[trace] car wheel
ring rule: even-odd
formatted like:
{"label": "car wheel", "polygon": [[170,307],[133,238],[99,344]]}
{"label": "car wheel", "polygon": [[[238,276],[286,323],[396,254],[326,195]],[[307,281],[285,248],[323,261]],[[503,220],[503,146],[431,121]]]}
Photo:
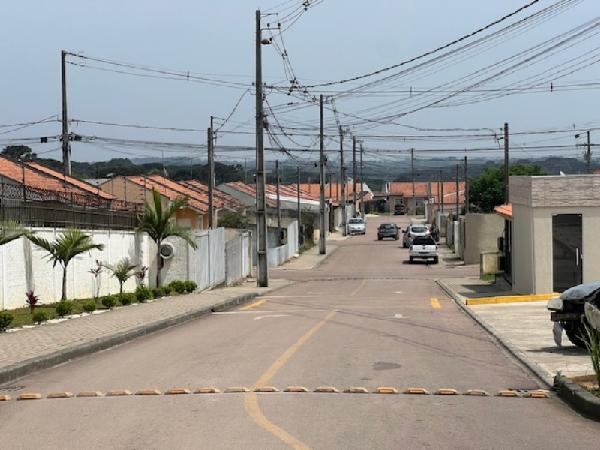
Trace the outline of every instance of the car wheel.
{"label": "car wheel", "polygon": [[413,264],[414,260],[413,257],[409,257],[409,264]]}
{"label": "car wheel", "polygon": [[584,324],[580,322],[572,322],[563,325],[568,338],[572,343],[578,347],[586,349],[587,347],[584,338],[586,330]]}
{"label": "car wheel", "polygon": [[381,241],[382,239],[383,238],[378,236],[378,240]]}
{"label": "car wheel", "polygon": [[434,265],[435,264],[438,264],[438,257],[435,257],[433,260]]}

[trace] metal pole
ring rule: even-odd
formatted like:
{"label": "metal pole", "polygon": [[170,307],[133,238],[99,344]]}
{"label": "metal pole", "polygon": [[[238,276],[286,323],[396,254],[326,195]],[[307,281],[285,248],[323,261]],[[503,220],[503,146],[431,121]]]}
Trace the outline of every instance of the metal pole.
{"label": "metal pole", "polygon": [[71,175],[71,154],[68,117],[67,103],[66,68],[66,58],[67,52],[63,50],[61,52],[61,77],[62,99],[62,147],[63,169],[64,175]]}
{"label": "metal pole", "polygon": [[587,139],[587,149],[586,156],[587,168],[587,172],[588,174],[592,174],[591,161],[592,163],[591,144],[591,138],[589,129],[586,133]]}
{"label": "metal pole", "polygon": [[445,204],[444,197],[444,188],[443,171],[440,171],[440,196],[441,208],[441,212],[444,212],[444,202]]}
{"label": "metal pole", "polygon": [[360,199],[360,205],[361,215],[364,219],[365,214],[364,199],[364,191],[363,170],[363,145],[361,141],[360,148],[360,184],[361,188]]}
{"label": "metal pole", "polygon": [[464,191],[465,213],[467,215],[470,211],[470,204],[469,191],[468,170],[468,157],[464,155],[464,180],[465,186]]}
{"label": "metal pole", "polygon": [[509,133],[509,126],[507,122],[504,125],[504,176],[505,198],[505,203],[508,204],[510,200],[509,193]]}
{"label": "metal pole", "polygon": [[353,136],[352,144],[353,156],[352,162],[353,170],[353,195],[354,215],[358,214],[357,213],[357,171],[356,148],[356,138],[357,137]]}
{"label": "metal pole", "polygon": [[208,204],[209,224],[209,228],[212,229],[214,228],[214,207],[213,200],[214,178],[214,165],[213,142],[213,132],[212,127],[207,130],[208,168],[208,176],[209,180],[208,187]]}
{"label": "metal pole", "polygon": [[413,202],[415,198],[415,182],[414,163],[414,148],[411,148],[410,153],[411,151],[411,172],[412,188]]}
{"label": "metal pole", "polygon": [[276,194],[277,212],[277,219],[278,241],[282,244],[281,233],[281,212],[280,189],[280,185],[279,166],[279,162],[277,159],[275,162],[276,190]]}
{"label": "metal pole", "polygon": [[458,163],[456,166],[456,185],[455,190],[456,210],[456,214],[457,220],[460,215],[459,198],[459,169],[460,167]]}
{"label": "metal pole", "polygon": [[342,232],[344,236],[347,234],[347,227],[346,204],[346,181],[344,173],[344,160],[343,137],[343,131],[341,126],[339,127],[340,143],[340,173],[341,195],[343,204],[342,207]]}
{"label": "metal pole", "polygon": [[268,272],[267,249],[267,229],[265,185],[265,168],[264,153],[263,130],[264,125],[263,108],[262,54],[262,41],[261,18],[260,10],[256,10],[256,79],[255,83],[256,93],[256,192],[257,198],[256,211],[257,233],[257,285],[260,287],[268,287],[269,281]]}
{"label": "metal pole", "polygon": [[300,184],[300,166],[297,166],[297,175],[296,179],[297,183],[297,211],[298,233],[298,245],[300,246],[302,244],[301,231],[300,233],[301,227],[301,207]]}
{"label": "metal pole", "polygon": [[320,211],[319,250],[320,254],[326,254],[326,232],[325,228],[326,224],[325,211],[325,184],[324,175],[325,177],[324,168],[325,164],[324,143],[324,135],[323,130],[324,126],[323,121],[323,95],[320,95],[320,161],[319,165],[320,179]]}

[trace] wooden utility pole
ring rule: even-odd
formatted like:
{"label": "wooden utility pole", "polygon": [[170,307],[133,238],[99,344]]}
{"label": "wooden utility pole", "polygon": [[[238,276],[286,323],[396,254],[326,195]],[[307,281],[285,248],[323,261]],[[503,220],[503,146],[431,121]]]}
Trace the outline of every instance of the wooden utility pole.
{"label": "wooden utility pole", "polygon": [[62,109],[62,147],[63,169],[64,175],[71,176],[71,152],[69,128],[68,114],[67,97],[66,65],[66,57],[68,54],[65,50],[61,50],[61,65]]}
{"label": "wooden utility pole", "polygon": [[342,207],[342,221],[343,235],[345,236],[347,233],[347,227],[346,204],[346,182],[344,164],[344,159],[343,136],[343,130],[341,126],[339,127],[340,143],[340,167],[341,195],[343,204]]}
{"label": "wooden utility pole", "polygon": [[320,179],[320,211],[319,250],[320,254],[326,254],[326,219],[325,215],[326,211],[325,206],[325,174],[324,170],[325,166],[324,139],[324,127],[323,120],[324,122],[323,107],[323,95],[320,95],[320,100],[319,104],[320,108],[320,161],[319,165]]}
{"label": "wooden utility pole", "polygon": [[213,131],[211,126],[207,131],[207,143],[208,165],[208,204],[209,224],[209,228],[212,229],[214,228],[214,205],[213,201],[214,179],[214,166]]}
{"label": "wooden utility pole", "polygon": [[263,101],[262,60],[262,44],[261,13],[258,9],[256,12],[256,78],[255,82],[256,96],[256,212],[257,234],[257,285],[260,287],[268,287],[269,282],[267,254],[267,228],[265,184],[265,170],[264,151],[263,130],[264,124]]}
{"label": "wooden utility pole", "polygon": [[509,193],[509,174],[510,170],[509,165],[509,126],[507,122],[504,125],[504,176],[505,198],[505,203],[508,204],[510,200]]}
{"label": "wooden utility pole", "polygon": [[354,211],[354,215],[357,215],[357,171],[356,148],[356,138],[357,137],[353,136],[352,144],[353,154],[352,152],[353,158],[352,162],[353,168],[353,199]]}
{"label": "wooden utility pole", "polygon": [[278,242],[282,245],[282,238],[281,217],[281,212],[280,189],[280,185],[279,166],[279,162],[277,159],[275,162],[276,192],[277,217]]}
{"label": "wooden utility pole", "polygon": [[467,215],[470,211],[469,185],[468,174],[468,160],[467,156],[464,156],[464,186],[465,184],[464,191],[465,215],[466,213]]}
{"label": "wooden utility pole", "polygon": [[296,180],[297,188],[297,212],[298,234],[298,243],[299,247],[302,243],[301,228],[301,207],[300,184],[300,166],[297,166]]}

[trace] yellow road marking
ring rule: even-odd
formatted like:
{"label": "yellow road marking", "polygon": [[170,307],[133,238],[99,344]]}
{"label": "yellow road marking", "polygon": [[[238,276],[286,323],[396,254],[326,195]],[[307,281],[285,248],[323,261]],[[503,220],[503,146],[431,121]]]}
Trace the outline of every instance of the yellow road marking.
{"label": "yellow road marking", "polygon": [[440,303],[439,302],[437,298],[432,298],[430,299],[431,307],[434,309],[440,309],[442,308]]}
{"label": "yellow road marking", "polygon": [[[246,412],[254,421],[258,425],[278,438],[292,448],[299,450],[307,450],[309,447],[290,434],[267,419],[260,409],[256,393],[245,394],[244,403]],[[331,311],[328,315],[309,330],[281,355],[276,360],[259,378],[254,384],[253,388],[265,386],[298,350],[321,328],[335,315],[336,311]]]}
{"label": "yellow road marking", "polygon": [[363,279],[358,287],[355,290],[354,289],[350,295],[350,297],[354,297],[365,285],[367,281],[367,279]]}
{"label": "yellow road marking", "polygon": [[472,305],[497,304],[506,303],[535,302],[550,300],[559,296],[559,294],[555,293],[551,293],[547,294],[518,295],[512,296],[497,296],[493,297],[471,298],[466,298],[466,305]]}
{"label": "yellow road marking", "polygon": [[259,300],[250,304],[240,308],[239,310],[242,311],[250,309],[261,305],[267,302],[266,301],[265,299],[264,299],[260,299],[262,300]]}

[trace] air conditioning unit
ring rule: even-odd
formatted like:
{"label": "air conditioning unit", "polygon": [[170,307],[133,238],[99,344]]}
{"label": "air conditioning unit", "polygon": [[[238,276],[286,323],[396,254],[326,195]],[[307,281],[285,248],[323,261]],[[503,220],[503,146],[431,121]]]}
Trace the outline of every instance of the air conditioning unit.
{"label": "air conditioning unit", "polygon": [[175,255],[175,250],[174,246],[170,243],[162,243],[160,247],[160,255],[162,259],[167,260],[172,259]]}

